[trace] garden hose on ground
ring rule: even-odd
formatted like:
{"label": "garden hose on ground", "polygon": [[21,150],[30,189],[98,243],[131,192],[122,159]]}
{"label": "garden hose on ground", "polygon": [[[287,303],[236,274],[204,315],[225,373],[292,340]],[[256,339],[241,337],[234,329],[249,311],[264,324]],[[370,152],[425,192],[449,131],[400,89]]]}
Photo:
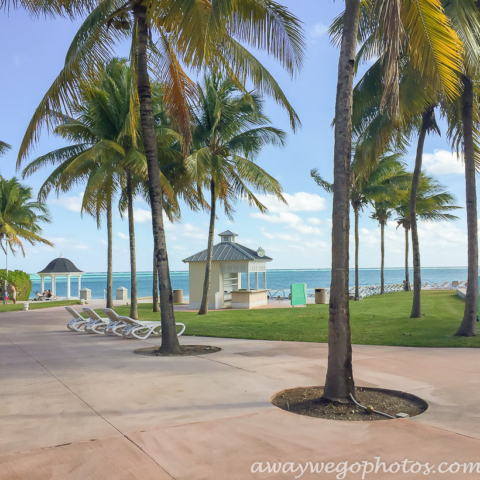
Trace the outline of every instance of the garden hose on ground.
{"label": "garden hose on ground", "polygon": [[366,407],[356,401],[352,394],[350,394],[350,397],[353,402],[358,406],[365,410],[369,413],[375,413],[388,418],[391,419],[395,419],[396,417],[390,415],[373,409],[372,407]]}

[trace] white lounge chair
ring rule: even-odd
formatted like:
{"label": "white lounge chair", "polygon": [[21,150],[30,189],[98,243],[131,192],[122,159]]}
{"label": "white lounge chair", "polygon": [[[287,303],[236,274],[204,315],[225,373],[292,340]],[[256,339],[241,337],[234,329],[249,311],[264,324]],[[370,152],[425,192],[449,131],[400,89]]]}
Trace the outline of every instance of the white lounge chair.
{"label": "white lounge chair", "polygon": [[91,308],[87,307],[84,307],[83,310],[88,316],[90,320],[88,322],[85,327],[85,332],[90,333],[105,334],[104,328],[110,323],[109,320],[101,317]]}
{"label": "white lounge chair", "polygon": [[81,332],[84,328],[88,322],[88,320],[81,315],[75,310],[71,307],[66,305],[65,309],[69,312],[72,317],[71,321],[67,323],[67,328],[73,331]]}
{"label": "white lounge chair", "polygon": [[[112,309],[105,308],[101,310],[107,315],[111,322],[105,329],[106,333],[110,331],[117,336],[123,336],[126,338],[131,338],[133,337],[142,340],[146,339],[152,334],[157,335],[161,333],[161,323],[154,321],[141,321],[132,319],[126,316],[120,316]],[[182,327],[177,336],[181,336],[185,330],[185,324],[177,322],[177,325]]]}

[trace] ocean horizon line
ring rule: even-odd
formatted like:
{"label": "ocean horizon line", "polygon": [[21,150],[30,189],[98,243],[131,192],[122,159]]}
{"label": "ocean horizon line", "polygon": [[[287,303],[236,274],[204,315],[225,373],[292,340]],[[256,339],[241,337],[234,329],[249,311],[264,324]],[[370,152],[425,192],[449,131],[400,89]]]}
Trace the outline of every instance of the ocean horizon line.
{"label": "ocean horizon line", "polygon": [[[304,268],[306,269],[298,268],[279,268],[277,269],[267,269],[267,271],[274,272],[305,272],[326,271],[330,271],[332,268]],[[450,269],[467,269],[467,265],[463,266],[435,266],[421,267],[422,270],[437,269],[441,269],[445,270]],[[381,267],[360,267],[359,271],[379,271]],[[82,275],[107,275],[107,272],[99,271],[94,272],[83,272]],[[385,267],[384,271],[401,270],[405,270],[404,266],[400,267]],[[189,270],[170,270],[171,274],[177,273],[184,274],[188,274]],[[153,270],[142,271],[144,270],[137,270],[136,274],[152,274]],[[130,275],[131,271],[114,271],[113,274],[121,274]],[[38,276],[38,273],[27,273],[31,276]],[[354,271],[356,269],[352,267],[348,270]],[[413,271],[413,266],[409,268]]]}

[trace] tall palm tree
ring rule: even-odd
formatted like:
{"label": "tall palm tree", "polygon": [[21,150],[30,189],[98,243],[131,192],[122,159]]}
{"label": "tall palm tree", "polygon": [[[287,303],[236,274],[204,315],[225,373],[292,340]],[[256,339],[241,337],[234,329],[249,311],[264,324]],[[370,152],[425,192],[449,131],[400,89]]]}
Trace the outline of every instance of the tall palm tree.
{"label": "tall palm tree", "polygon": [[[459,219],[448,212],[461,208],[454,205],[455,197],[446,191],[444,187],[431,177],[422,173],[420,180],[416,202],[416,215],[419,220],[426,221],[449,221]],[[396,215],[397,225],[403,227],[405,232],[405,283],[404,287],[405,291],[410,291],[409,264],[409,234],[411,227],[411,210],[410,206],[411,198],[410,186],[404,192],[394,209]]]}
{"label": "tall palm tree", "polygon": [[[79,182],[85,182],[86,186],[82,206],[82,213],[88,213],[96,218],[98,227],[102,226],[102,215],[106,212],[107,234],[107,307],[113,309],[113,199],[120,186],[119,182],[124,173],[122,168],[132,155],[130,151],[136,148],[138,137],[138,107],[132,99],[132,75],[125,61],[114,59],[106,68],[97,83],[83,86],[82,94],[83,98],[82,103],[74,112],[74,117],[63,116],[63,122],[54,129],[55,134],[75,144],[51,152],[32,161],[23,171],[24,178],[32,174],[40,168],[50,164],[58,165],[45,181],[39,192],[39,198],[45,199],[53,188],[59,194],[67,191]],[[129,217],[129,223],[133,224],[133,217]],[[136,307],[136,297],[131,301]],[[135,281],[134,272],[132,278]]]}
{"label": "tall palm tree", "polygon": [[480,112],[478,108],[478,93],[475,85],[479,80],[480,50],[480,39],[478,35],[480,28],[480,2],[473,0],[467,0],[460,2],[456,0],[443,0],[442,2],[455,30],[462,41],[464,46],[464,64],[459,77],[461,81],[462,93],[461,97],[443,106],[449,123],[448,135],[452,140],[452,144],[459,154],[463,150],[465,167],[467,224],[468,234],[468,282],[463,319],[455,335],[462,336],[472,336],[476,334],[475,329],[478,312],[479,289],[478,282],[478,241],[476,179],[476,173],[480,168],[480,158],[478,154],[480,147],[480,140],[478,134],[480,123]]}
{"label": "tall palm tree", "polygon": [[262,49],[274,56],[289,73],[294,74],[302,64],[304,52],[303,32],[299,20],[284,7],[274,1],[252,0],[244,2],[214,0],[201,2],[186,0],[152,0],[145,2],[136,1],[126,4],[119,0],[101,0],[88,16],[73,41],[66,58],[65,66],[42,100],[29,125],[17,160],[21,162],[38,136],[42,124],[51,125],[50,114],[52,110],[58,111],[76,102],[79,83],[99,68],[117,45],[128,37],[132,39],[132,65],[136,73],[143,141],[147,160],[155,254],[159,276],[162,331],[162,351],[179,354],[180,348],[176,332],[175,320],[163,221],[163,194],[160,180],[149,74],[149,58],[151,69],[165,86],[165,102],[171,114],[175,119],[184,138],[185,154],[191,139],[189,105],[195,97],[194,85],[182,67],[186,66],[196,71],[216,65],[235,79],[239,86],[250,80],[260,92],[271,96],[288,110],[293,128],[299,125],[299,119],[274,78],[244,45]]}
{"label": "tall palm tree", "polygon": [[[359,219],[360,213],[366,205],[375,200],[380,201],[387,196],[391,197],[398,183],[405,181],[404,164],[398,160],[400,154],[386,154],[377,163],[367,168],[361,163],[355,161],[355,156],[351,168],[351,178],[350,201],[354,214],[355,263],[355,300],[359,301]],[[312,169],[311,174],[317,184],[329,193],[333,193],[333,184],[326,181],[320,176],[317,169]]]}
{"label": "tall palm tree", "polygon": [[351,335],[348,287],[349,289],[349,215],[350,171],[352,140],[352,119],[353,85],[355,70],[355,60],[360,13],[360,0],[345,0],[346,8],[344,14],[339,61],[335,113],[334,178],[333,191],[332,240],[332,271],[329,316],[328,365],[323,398],[327,401],[335,401],[345,403],[351,403],[351,395],[355,396],[355,386],[353,377]]}
{"label": "tall palm tree", "polygon": [[206,267],[203,294],[199,315],[207,315],[210,292],[212,261],[217,202],[223,203],[226,215],[232,217],[232,204],[239,198],[243,198],[250,204],[255,206],[263,212],[267,210],[250,189],[276,196],[279,200],[285,202],[281,194],[281,188],[278,182],[253,161],[265,144],[284,145],[285,133],[281,130],[271,127],[269,119],[264,115],[262,101],[256,92],[242,93],[230,78],[224,78],[220,75],[205,76],[202,84],[197,86],[199,100],[193,111],[193,139],[192,146],[194,151],[187,159],[187,169],[200,186],[208,188],[210,195],[210,219]]}
{"label": "tall palm tree", "polygon": [[[361,106],[356,110],[367,116],[360,121],[354,119],[354,124],[359,125],[364,134],[372,125],[378,134],[371,136],[373,149],[384,149],[396,131],[408,137],[412,134],[411,126],[418,123],[418,139],[415,171],[412,180],[412,200],[409,206],[415,211],[415,196],[420,176],[424,142],[426,134],[436,129],[434,107],[440,100],[453,101],[461,90],[457,72],[461,71],[464,58],[460,37],[440,0],[425,0],[414,2],[407,0],[393,0],[369,2],[365,0],[362,15],[360,36],[364,42],[358,57],[359,61],[371,60],[372,55],[379,56],[378,60],[365,76],[367,83],[360,82],[364,94],[356,96]],[[411,318],[421,317],[421,275],[416,218],[413,214],[411,225],[414,256],[414,295]],[[372,90],[371,73],[380,87],[377,92]],[[376,158],[370,154],[366,158]]]}
{"label": "tall palm tree", "polygon": [[[421,72],[437,72],[447,93],[453,97],[457,91],[456,73],[461,67],[461,43],[449,26],[443,10],[433,0],[390,0],[386,1],[346,0],[346,8],[343,14],[333,25],[332,32],[340,47],[340,52],[335,113],[334,184],[332,240],[332,277],[330,303],[329,336],[329,355],[324,397],[328,401],[351,402],[350,396],[355,395],[352,365],[351,332],[349,318],[348,291],[348,251],[350,166],[352,130],[353,79],[354,79],[357,37],[364,42],[364,52],[370,47],[372,55],[380,53],[380,57],[385,60],[384,68],[385,80],[380,91],[384,92],[380,106],[383,111],[388,102],[391,114],[395,118],[397,111],[398,64],[401,46],[406,45]],[[374,162],[387,148],[382,145],[380,151],[370,157]],[[371,42],[365,42],[371,35],[372,30],[379,26]],[[359,33],[360,11],[362,10],[362,28]],[[387,50],[387,56],[382,55]]]}
{"label": "tall palm tree", "polygon": [[[22,240],[25,240],[33,245],[40,243],[53,246],[51,242],[40,236],[42,232],[41,223],[50,223],[50,219],[48,208],[42,203],[33,200],[32,189],[20,183],[16,177],[8,180],[0,176],[0,244],[6,256],[7,262],[7,275],[3,287],[3,291],[7,292],[8,262],[8,252],[9,248],[14,254],[18,247],[25,256]],[[2,241],[5,239],[5,247]],[[4,304],[6,302],[4,294]]]}

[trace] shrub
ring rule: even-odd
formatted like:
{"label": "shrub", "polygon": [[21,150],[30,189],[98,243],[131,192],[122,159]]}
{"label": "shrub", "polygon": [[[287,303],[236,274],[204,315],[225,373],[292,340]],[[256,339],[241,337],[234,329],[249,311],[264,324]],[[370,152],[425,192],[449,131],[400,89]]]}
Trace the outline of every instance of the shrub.
{"label": "shrub", "polygon": [[[9,271],[7,281],[9,285],[14,285],[16,289],[17,293],[17,300],[28,300],[32,289],[32,283],[29,274],[20,270],[15,270],[13,271]],[[0,291],[3,299],[3,294],[6,271],[5,269],[0,269]]]}

